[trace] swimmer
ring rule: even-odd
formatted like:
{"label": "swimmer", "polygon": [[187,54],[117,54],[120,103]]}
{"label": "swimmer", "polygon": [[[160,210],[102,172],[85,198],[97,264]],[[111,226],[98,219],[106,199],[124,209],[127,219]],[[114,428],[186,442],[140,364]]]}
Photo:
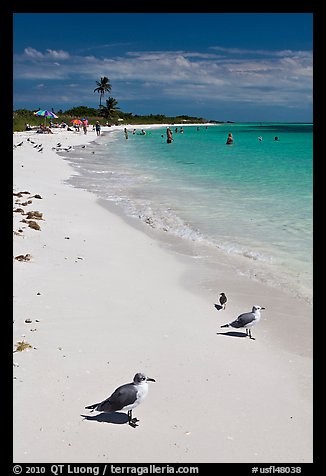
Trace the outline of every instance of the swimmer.
{"label": "swimmer", "polygon": [[233,138],[232,133],[229,133],[227,139],[226,144],[229,145],[233,144]]}
{"label": "swimmer", "polygon": [[263,139],[262,136],[259,136],[258,139],[260,141],[264,140]]}

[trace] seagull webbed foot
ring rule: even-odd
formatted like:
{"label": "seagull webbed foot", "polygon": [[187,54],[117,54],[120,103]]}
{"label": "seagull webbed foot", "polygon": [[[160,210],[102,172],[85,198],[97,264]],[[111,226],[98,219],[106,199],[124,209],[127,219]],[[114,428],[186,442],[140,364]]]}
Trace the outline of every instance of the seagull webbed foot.
{"label": "seagull webbed foot", "polygon": [[140,420],[136,418],[137,417],[132,418],[132,411],[130,411],[132,410],[128,411],[128,421],[129,425],[133,427],[134,428],[138,426],[137,423]]}
{"label": "seagull webbed foot", "polygon": [[129,420],[129,425],[133,427],[134,428],[136,428],[138,425],[136,422],[140,421],[136,418],[131,418],[133,419]]}

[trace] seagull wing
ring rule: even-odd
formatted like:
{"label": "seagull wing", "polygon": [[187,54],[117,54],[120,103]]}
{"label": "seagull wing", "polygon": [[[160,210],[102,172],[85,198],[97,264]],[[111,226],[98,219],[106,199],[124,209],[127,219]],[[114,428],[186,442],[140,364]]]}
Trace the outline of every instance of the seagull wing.
{"label": "seagull wing", "polygon": [[134,403],[136,397],[137,391],[133,384],[126,384],[117,388],[112,394],[112,395],[98,405],[97,410],[107,412],[114,412],[122,409],[126,406]]}
{"label": "seagull wing", "polygon": [[230,324],[232,327],[239,328],[244,327],[250,323],[255,320],[255,315],[251,312],[247,312],[249,313],[244,313],[238,316],[237,319]]}

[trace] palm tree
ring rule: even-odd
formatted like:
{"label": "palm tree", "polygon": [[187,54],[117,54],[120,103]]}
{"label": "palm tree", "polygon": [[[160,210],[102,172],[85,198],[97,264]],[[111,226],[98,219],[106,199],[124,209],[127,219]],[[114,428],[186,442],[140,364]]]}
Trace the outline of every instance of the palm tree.
{"label": "palm tree", "polygon": [[100,95],[100,102],[99,106],[101,107],[101,100],[103,96],[104,96],[106,92],[111,92],[111,85],[108,78],[104,76],[100,78],[100,81],[96,81],[96,85],[97,83],[98,87],[94,89],[94,92],[98,92]]}
{"label": "palm tree", "polygon": [[118,106],[117,108],[118,102],[118,101],[112,97],[108,97],[110,98],[106,100],[106,106],[101,105],[101,115],[108,119],[108,118],[112,119],[113,116],[117,113],[120,108]]}

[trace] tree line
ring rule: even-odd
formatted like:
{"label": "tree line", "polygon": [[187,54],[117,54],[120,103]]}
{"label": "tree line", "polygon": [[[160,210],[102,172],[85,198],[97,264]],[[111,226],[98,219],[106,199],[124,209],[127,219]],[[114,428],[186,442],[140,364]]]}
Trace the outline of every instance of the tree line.
{"label": "tree line", "polygon": [[[102,104],[105,95],[111,92],[112,86],[108,77],[102,76],[96,83],[96,87],[93,92],[99,94],[99,107],[95,108],[84,106],[79,106],[68,109],[64,111],[61,109],[55,111],[52,107],[52,111],[62,119],[65,117],[86,117],[90,119],[99,119],[104,118],[109,124],[115,124],[119,120],[131,124],[169,123],[180,122],[199,123],[208,122],[205,118],[185,115],[171,116],[166,116],[162,114],[139,115],[128,112],[122,112],[118,106],[118,102],[114,97],[110,96],[106,99],[104,104]],[[32,122],[32,116],[34,111],[30,111],[25,109],[14,110],[14,127],[19,119],[27,119]],[[209,121],[213,123],[218,121]]]}

